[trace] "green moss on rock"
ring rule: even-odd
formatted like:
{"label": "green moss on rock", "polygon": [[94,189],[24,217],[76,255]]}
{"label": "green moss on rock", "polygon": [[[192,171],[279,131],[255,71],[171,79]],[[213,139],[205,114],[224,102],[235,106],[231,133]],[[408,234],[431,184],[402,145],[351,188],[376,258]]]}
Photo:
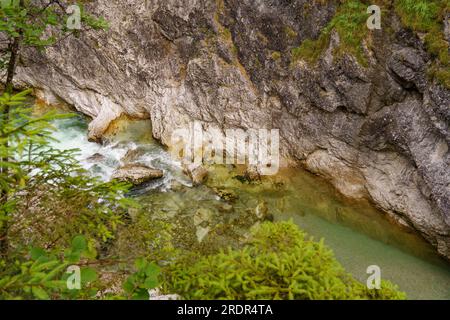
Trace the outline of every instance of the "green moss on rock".
{"label": "green moss on rock", "polygon": [[[443,30],[443,21],[450,11],[450,0],[378,0],[373,2],[383,8],[393,8],[404,26],[416,32],[424,33],[424,38],[426,49],[435,59],[429,71],[430,76],[437,79],[445,87],[450,88],[450,63],[449,44],[446,40]],[[334,17],[322,31],[317,40],[308,39],[304,41],[298,47],[291,49],[292,61],[304,60],[310,63],[316,63],[329,44],[331,33],[334,29],[338,33],[340,40],[339,46],[335,49],[334,54],[338,56],[347,53],[354,55],[362,66],[367,66],[367,60],[363,48],[363,42],[367,37],[369,33],[366,23],[368,16],[366,9],[371,4],[367,1],[351,0],[343,0],[338,8]]]}
{"label": "green moss on rock", "polygon": [[361,65],[366,66],[367,62],[362,46],[362,42],[369,30],[365,27],[366,21],[369,15],[366,13],[367,5],[358,0],[349,0],[342,3],[338,9],[334,17],[324,29],[317,40],[305,40],[299,47],[292,49],[292,56],[294,62],[300,59],[304,59],[311,63],[315,63],[323,52],[328,46],[332,30],[336,30],[340,38],[340,45],[336,49],[334,53],[338,55],[345,53],[353,54]]}

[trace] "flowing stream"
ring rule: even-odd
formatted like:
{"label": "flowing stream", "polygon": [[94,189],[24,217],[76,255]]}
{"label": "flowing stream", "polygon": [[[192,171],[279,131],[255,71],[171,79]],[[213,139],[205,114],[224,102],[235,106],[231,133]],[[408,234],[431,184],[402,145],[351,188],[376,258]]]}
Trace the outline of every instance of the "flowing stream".
{"label": "flowing stream", "polygon": [[[152,209],[165,215],[172,215],[194,213],[201,207],[216,215],[232,214],[222,212],[249,212],[263,202],[276,220],[291,219],[315,239],[324,238],[327,245],[333,249],[337,258],[347,271],[364,283],[369,276],[366,272],[368,266],[375,265],[380,266],[382,278],[392,281],[408,294],[408,299],[450,299],[450,264],[438,257],[433,248],[414,232],[408,231],[392,224],[369,203],[350,201],[341,196],[325,181],[300,169],[283,169],[277,177],[268,178],[266,182],[259,184],[244,183],[238,179],[239,174],[230,168],[220,167],[212,172],[206,186],[192,187],[189,179],[183,174],[179,163],[172,160],[170,156],[151,136],[151,127],[149,121],[123,121],[118,127],[117,134],[111,136],[101,145],[87,141],[87,123],[82,117],[57,121],[55,137],[60,141],[53,146],[62,149],[80,149],[79,160],[82,165],[93,174],[108,180],[115,168],[119,166],[129,150],[137,150],[137,161],[163,170],[164,178],[147,184],[133,192],[143,204],[148,204]],[[236,198],[230,207],[225,207],[224,201],[213,192],[218,186]],[[203,229],[200,239],[206,235],[210,229]]]}

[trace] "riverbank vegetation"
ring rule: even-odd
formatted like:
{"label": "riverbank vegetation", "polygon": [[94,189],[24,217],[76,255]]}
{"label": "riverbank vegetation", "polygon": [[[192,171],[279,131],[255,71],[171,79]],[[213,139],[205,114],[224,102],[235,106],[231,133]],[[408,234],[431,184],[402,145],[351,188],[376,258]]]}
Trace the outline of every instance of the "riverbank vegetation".
{"label": "riverbank vegetation", "polygon": [[405,295],[389,282],[383,281],[380,290],[370,290],[344,271],[342,267],[335,258],[331,250],[326,247],[323,241],[317,242],[311,239],[291,222],[283,222],[275,223],[267,222],[253,228],[251,236],[245,246],[238,250],[229,248],[212,255],[196,258],[189,256],[169,267],[167,282],[167,291],[176,292],[186,299],[294,299],[300,300],[349,299],[404,299]]}

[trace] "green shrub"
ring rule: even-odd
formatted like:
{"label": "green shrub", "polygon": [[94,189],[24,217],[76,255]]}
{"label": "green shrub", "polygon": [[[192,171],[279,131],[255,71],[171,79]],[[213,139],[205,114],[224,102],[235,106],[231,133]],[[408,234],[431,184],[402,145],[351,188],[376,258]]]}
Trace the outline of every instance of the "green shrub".
{"label": "green shrub", "polygon": [[[149,290],[156,288],[159,284],[159,278],[160,268],[156,265],[143,258],[136,259],[133,270],[121,271],[127,275],[122,284],[122,290],[111,291],[103,282],[99,274],[103,263],[111,264],[109,260],[105,261],[93,259],[94,254],[89,247],[87,239],[80,235],[73,238],[71,246],[63,251],[47,250],[35,247],[31,249],[26,256],[18,257],[5,269],[6,261],[0,259],[0,300],[25,300],[35,299],[39,300],[74,299],[120,299],[149,300]],[[67,270],[71,266],[80,266],[80,289],[70,289],[67,284],[71,273]],[[111,261],[118,265],[119,261]]]}
{"label": "green shrub", "polygon": [[334,17],[322,31],[322,32],[317,40],[306,40],[297,48],[291,50],[294,62],[302,58],[311,63],[315,63],[323,52],[327,47],[329,43],[331,33],[334,29],[339,34],[340,40],[340,45],[336,49],[335,54],[340,55],[346,52],[354,55],[357,59],[359,63],[365,66],[367,63],[362,47],[362,40],[366,37],[368,30],[365,25],[369,15],[366,13],[367,5],[358,0],[349,0],[343,2],[338,9]]}
{"label": "green shrub", "polygon": [[82,236],[78,236],[73,239],[72,246],[64,251],[63,255],[56,255],[37,247],[32,248],[27,256],[18,258],[6,268],[1,268],[0,271],[1,278],[0,283],[0,299],[32,299],[47,300],[58,297],[66,299],[75,298],[86,298],[95,296],[96,290],[90,285],[98,279],[97,274],[92,268],[86,267],[80,268],[80,279],[82,282],[83,290],[69,290],[67,286],[67,281],[68,275],[66,271],[69,266],[80,262],[81,257],[85,257],[91,255],[89,251],[86,239]]}
{"label": "green shrub", "polygon": [[[75,235],[82,234],[88,237],[89,241],[105,242],[113,238],[118,225],[122,224],[130,207],[137,207],[136,203],[124,195],[130,190],[127,184],[114,181],[106,183],[90,176],[81,166],[75,158],[76,150],[59,150],[51,148],[52,135],[55,129],[51,121],[69,116],[51,112],[39,117],[33,115],[27,101],[29,90],[13,95],[6,93],[0,96],[0,157],[4,161],[0,161],[0,188],[5,197],[0,197],[0,238],[3,242],[1,253],[8,256],[8,249],[18,252],[30,245],[47,248],[66,247]],[[1,112],[8,107],[8,113]]]}
{"label": "green shrub", "polygon": [[291,222],[280,222],[278,223],[265,223],[253,229],[251,237],[246,246],[239,250],[228,249],[217,254],[200,258],[196,261],[185,260],[170,267],[167,273],[165,286],[167,291],[179,294],[185,299],[300,299],[304,300],[315,299],[404,299],[405,295],[389,282],[382,282],[382,290],[370,290],[350,276],[336,260],[331,250],[324,245],[323,241],[317,242],[311,240]]}

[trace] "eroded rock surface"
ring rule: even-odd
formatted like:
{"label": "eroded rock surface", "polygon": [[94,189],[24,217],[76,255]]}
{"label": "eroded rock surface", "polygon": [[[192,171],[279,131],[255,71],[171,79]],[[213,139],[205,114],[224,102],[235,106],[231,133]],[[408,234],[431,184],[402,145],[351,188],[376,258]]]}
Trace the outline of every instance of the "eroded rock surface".
{"label": "eroded rock surface", "polygon": [[[448,146],[450,139],[450,92],[427,77],[426,69],[431,59],[418,36],[403,29],[398,21],[388,21],[391,31],[374,31],[371,35],[372,45],[367,49],[368,67],[362,67],[352,56],[346,55],[338,59],[331,52],[339,43],[338,33],[333,34],[328,48],[314,67],[303,61],[293,62],[290,51],[304,40],[317,37],[337,9],[334,2],[318,2],[313,6],[308,6],[309,0],[276,1],[272,0],[125,0],[99,0],[87,7],[107,19],[112,27],[105,33],[87,33],[79,39],[71,38],[43,53],[25,52],[18,74],[20,81],[37,88],[40,96],[50,102],[66,102],[94,119],[90,124],[90,139],[99,140],[111,121],[123,114],[152,120],[154,137],[170,146],[171,131],[197,120],[207,127],[280,129],[280,141],[283,156],[330,180],[342,192],[349,197],[366,197],[400,223],[418,230],[443,255],[450,258],[450,155]],[[448,22],[445,26],[448,35]]]}
{"label": "eroded rock surface", "polygon": [[111,178],[130,183],[134,185],[139,185],[149,181],[163,177],[163,171],[161,170],[152,168],[144,165],[138,164],[129,164],[118,168],[113,174]]}

